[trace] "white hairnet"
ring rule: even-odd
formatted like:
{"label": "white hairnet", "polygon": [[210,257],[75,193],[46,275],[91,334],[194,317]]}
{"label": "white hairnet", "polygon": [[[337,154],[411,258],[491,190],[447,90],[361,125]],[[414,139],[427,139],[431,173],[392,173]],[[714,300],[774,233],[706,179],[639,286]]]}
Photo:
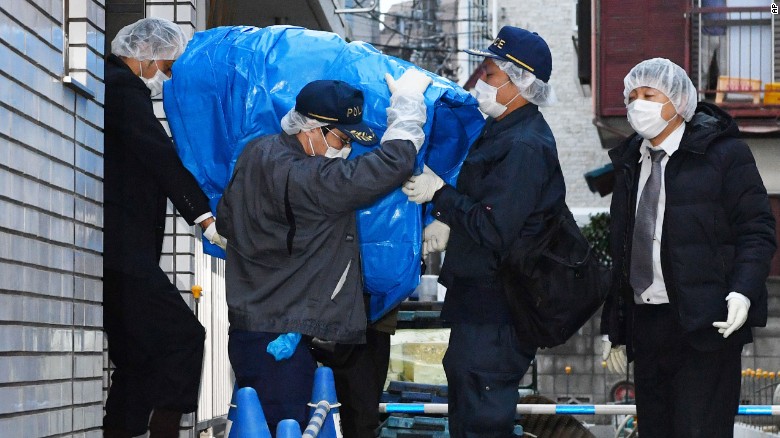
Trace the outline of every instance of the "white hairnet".
{"label": "white hairnet", "polygon": [[521,96],[530,102],[539,106],[547,106],[557,102],[557,98],[551,85],[540,80],[532,73],[519,67],[508,61],[493,59],[496,65],[509,76],[510,79],[518,89]]}
{"label": "white hairnet", "polygon": [[654,58],[640,62],[633,68],[624,79],[624,101],[627,106],[629,102],[629,93],[639,87],[649,87],[659,90],[669,98],[676,110],[686,121],[690,121],[695,112],[698,99],[698,93],[692,82],[683,68],[665,58]]}
{"label": "white hairnet", "polygon": [[302,131],[307,131],[325,126],[328,124],[317,120],[309,118],[300,113],[293,108],[281,119],[281,126],[284,132],[290,135],[296,134]]}
{"label": "white hairnet", "polygon": [[111,51],[114,55],[132,58],[139,60],[176,60],[183,52],[187,42],[186,38],[181,28],[174,23],[165,19],[152,17],[142,19],[124,27],[118,32],[111,44]]}

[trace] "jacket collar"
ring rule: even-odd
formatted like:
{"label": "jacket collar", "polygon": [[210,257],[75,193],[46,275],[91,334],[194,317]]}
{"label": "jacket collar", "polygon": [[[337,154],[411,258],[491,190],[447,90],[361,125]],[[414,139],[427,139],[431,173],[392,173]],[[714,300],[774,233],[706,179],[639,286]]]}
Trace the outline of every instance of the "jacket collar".
{"label": "jacket collar", "polygon": [[[666,155],[670,157],[678,150],[687,125],[685,123],[681,123],[657,148],[663,149]],[[640,155],[639,162],[641,162],[643,156],[648,154],[648,149],[658,149],[653,147],[649,140],[645,139],[641,142],[640,151]]]}
{"label": "jacket collar", "polygon": [[489,138],[497,136],[506,131],[513,128],[518,124],[521,124],[536,114],[539,113],[538,106],[529,102],[525,105],[514,110],[499,121],[493,118],[488,118],[482,134],[482,138]]}
{"label": "jacket collar", "polygon": [[[700,102],[692,119],[685,123],[685,129],[680,143],[679,150],[699,154],[704,154],[713,141],[721,137],[739,137],[739,132],[735,122],[727,113],[715,105],[704,102]],[[619,162],[636,163],[640,157],[640,146],[644,138],[635,133],[630,136],[620,145],[609,151],[609,155],[615,165]]]}
{"label": "jacket collar", "polygon": [[730,115],[715,105],[704,102],[700,102],[692,119],[687,124],[688,126],[681,142],[680,148],[694,153],[701,154],[705,153],[706,149],[718,138],[723,137],[739,137],[739,130],[736,123]]}
{"label": "jacket collar", "polygon": [[106,56],[106,60],[110,63],[125,70],[131,74],[135,75],[127,64],[120,58],[112,53],[111,53]]}

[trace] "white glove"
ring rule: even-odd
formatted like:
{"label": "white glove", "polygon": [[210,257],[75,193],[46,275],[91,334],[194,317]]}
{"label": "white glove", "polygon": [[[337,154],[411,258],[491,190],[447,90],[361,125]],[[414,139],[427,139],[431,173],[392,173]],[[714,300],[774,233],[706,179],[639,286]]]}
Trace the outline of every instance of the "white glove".
{"label": "white glove", "polygon": [[608,370],[612,373],[617,374],[624,375],[626,374],[628,365],[625,347],[623,344],[613,348],[611,343],[605,335],[602,341],[602,359],[606,361]]}
{"label": "white glove", "polygon": [[450,227],[442,222],[435,220],[426,226],[423,232],[423,258],[432,252],[443,252],[446,248],[450,232]]}
{"label": "white glove", "polygon": [[412,142],[418,152],[421,148],[425,140],[425,134],[422,128],[427,120],[427,110],[423,93],[431,82],[431,78],[419,70],[409,69],[396,81],[388,74],[384,75],[391,93],[390,105],[387,109],[387,129],[381,139],[381,143],[392,140],[407,140]]}
{"label": "white glove", "polygon": [[737,292],[732,292],[726,297],[728,309],[727,320],[725,321],[714,322],[713,326],[718,328],[718,332],[722,334],[725,339],[742,326],[746,322],[750,305],[750,300],[743,295]]}
{"label": "white glove", "polygon": [[227,239],[218,234],[215,222],[212,222],[203,232],[204,237],[213,244],[218,246],[224,250],[226,250],[227,243]]}
{"label": "white glove", "polygon": [[423,94],[432,81],[431,77],[430,77],[418,69],[410,68],[404,72],[400,78],[396,80],[388,73],[385,74],[385,79],[391,94]]}
{"label": "white glove", "polygon": [[419,204],[431,201],[436,191],[444,186],[444,181],[437,175],[425,164],[423,171],[420,175],[414,175],[407,180],[403,185],[402,192],[408,196],[408,200]]}

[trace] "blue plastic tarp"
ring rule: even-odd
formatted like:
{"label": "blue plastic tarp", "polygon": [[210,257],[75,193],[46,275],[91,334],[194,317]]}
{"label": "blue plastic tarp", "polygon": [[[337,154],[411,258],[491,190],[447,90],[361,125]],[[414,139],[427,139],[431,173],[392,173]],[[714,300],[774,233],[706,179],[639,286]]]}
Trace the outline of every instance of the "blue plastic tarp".
{"label": "blue plastic tarp", "polygon": [[[294,105],[297,94],[305,84],[317,79],[336,79],[344,81],[362,90],[365,98],[364,121],[381,137],[386,128],[386,110],[390,95],[384,79],[385,72],[397,78],[413,64],[380,53],[369,44],[361,42],[348,43],[336,34],[289,26],[274,26],[263,28],[238,26],[217,28],[196,33],[173,67],[173,78],[164,85],[164,108],[177,150],[185,166],[190,170],[209,199],[213,212],[230,178],[235,163],[247,142],[257,137],[281,132],[280,120]],[[365,288],[370,295],[370,320],[376,320],[409,295],[418,284],[420,271],[421,237],[424,219],[419,206],[408,201],[399,188],[373,205],[357,213]],[[418,157],[418,169],[425,163],[450,184],[454,182],[466,153],[484,125],[476,100],[455,83],[428,72],[434,80],[424,95],[429,116],[425,127],[426,141]],[[205,253],[224,258],[222,250],[204,240]],[[351,158],[372,149],[353,144]]]}

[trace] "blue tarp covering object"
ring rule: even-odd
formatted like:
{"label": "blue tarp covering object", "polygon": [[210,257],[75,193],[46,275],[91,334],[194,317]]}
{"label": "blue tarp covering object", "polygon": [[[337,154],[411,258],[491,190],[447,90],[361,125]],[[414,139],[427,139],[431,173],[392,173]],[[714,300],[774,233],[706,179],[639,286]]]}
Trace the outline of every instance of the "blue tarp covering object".
{"label": "blue tarp covering object", "polygon": [[[184,53],[173,66],[173,78],[164,85],[164,109],[180,156],[184,164],[193,174],[208,197],[213,211],[229,181],[235,163],[246,143],[256,137],[281,132],[280,120],[294,105],[296,95],[305,84],[317,79],[339,79],[363,90],[365,101],[364,121],[381,137],[386,128],[386,110],[390,95],[383,76],[386,72],[397,78],[413,64],[380,53],[368,44],[360,42],[347,43],[336,34],[289,26],[274,26],[263,28],[238,26],[216,28],[195,34]],[[370,320],[375,321],[412,292],[419,281],[423,217],[419,206],[408,201],[399,188],[368,208],[357,212],[365,288],[370,295]],[[418,156],[418,170],[424,161],[447,182],[454,183],[469,147],[480,133],[484,122],[475,99],[464,90],[450,81],[429,73],[434,80],[424,95],[429,115],[425,126],[426,142]],[[224,258],[223,251],[204,240],[204,248],[207,253]],[[371,150],[355,144],[350,158]]]}

